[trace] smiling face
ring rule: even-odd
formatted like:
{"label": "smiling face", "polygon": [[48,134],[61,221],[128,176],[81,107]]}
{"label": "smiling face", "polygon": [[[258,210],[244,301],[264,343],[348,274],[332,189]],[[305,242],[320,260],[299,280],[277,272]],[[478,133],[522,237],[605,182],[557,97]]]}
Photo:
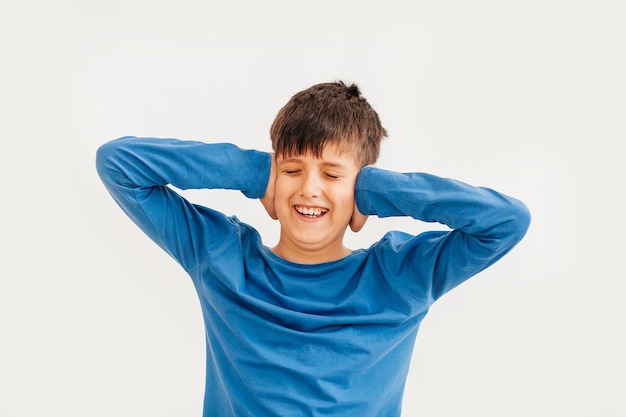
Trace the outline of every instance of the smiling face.
{"label": "smiling face", "polygon": [[276,254],[290,261],[300,263],[321,263],[339,259],[348,255],[351,251],[343,246],[343,237],[352,216],[355,205],[354,198],[354,187],[359,168],[353,156],[347,152],[341,152],[334,143],[328,142],[319,158],[310,153],[294,156],[276,156],[277,176],[274,202],[277,217],[281,225],[280,242],[272,249]]}

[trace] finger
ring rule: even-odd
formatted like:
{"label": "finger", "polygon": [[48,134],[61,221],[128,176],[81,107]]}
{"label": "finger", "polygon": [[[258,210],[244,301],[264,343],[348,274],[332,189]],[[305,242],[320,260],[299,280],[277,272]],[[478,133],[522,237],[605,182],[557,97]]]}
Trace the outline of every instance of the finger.
{"label": "finger", "polygon": [[349,224],[352,231],[356,233],[360,231],[364,226],[367,220],[368,216],[366,216],[357,211],[353,214],[353,215]]}

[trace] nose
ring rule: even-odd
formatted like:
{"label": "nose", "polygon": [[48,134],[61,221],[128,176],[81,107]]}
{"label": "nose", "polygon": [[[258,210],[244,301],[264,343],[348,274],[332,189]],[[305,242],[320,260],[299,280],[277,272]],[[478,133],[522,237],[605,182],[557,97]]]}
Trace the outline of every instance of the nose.
{"label": "nose", "polygon": [[318,173],[312,172],[307,172],[303,174],[300,190],[301,195],[308,198],[320,196],[321,192],[321,180]]}

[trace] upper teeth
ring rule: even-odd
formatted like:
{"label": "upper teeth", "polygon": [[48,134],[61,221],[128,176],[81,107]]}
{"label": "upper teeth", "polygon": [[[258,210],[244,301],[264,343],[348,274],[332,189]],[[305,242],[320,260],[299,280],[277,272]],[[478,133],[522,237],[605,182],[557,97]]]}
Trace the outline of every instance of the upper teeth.
{"label": "upper teeth", "polygon": [[316,208],[296,207],[297,211],[302,214],[307,215],[312,215],[317,216],[327,211],[326,209]]}

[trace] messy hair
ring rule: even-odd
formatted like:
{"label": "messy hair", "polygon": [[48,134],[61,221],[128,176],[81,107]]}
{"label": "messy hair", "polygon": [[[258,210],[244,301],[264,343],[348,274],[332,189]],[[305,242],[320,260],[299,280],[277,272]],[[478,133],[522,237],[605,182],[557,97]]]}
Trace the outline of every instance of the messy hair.
{"label": "messy hair", "polygon": [[317,84],[294,95],[278,113],[270,129],[270,134],[274,152],[284,157],[310,153],[316,157],[320,157],[326,143],[333,143],[339,146],[340,151],[352,154],[361,167],[375,163],[379,155],[381,140],[388,135],[380,121],[378,115],[362,95],[356,84],[347,84],[342,81]]}

